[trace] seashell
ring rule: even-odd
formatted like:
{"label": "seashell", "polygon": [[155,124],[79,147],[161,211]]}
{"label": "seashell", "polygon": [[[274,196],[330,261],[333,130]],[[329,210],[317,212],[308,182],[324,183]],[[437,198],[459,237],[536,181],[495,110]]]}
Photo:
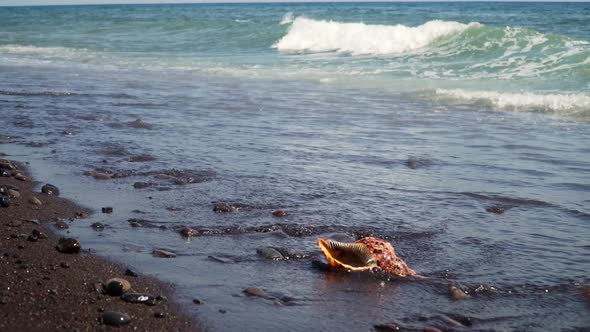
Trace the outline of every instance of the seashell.
{"label": "seashell", "polygon": [[371,237],[367,237],[352,243],[344,243],[333,240],[320,238],[317,242],[321,250],[325,256],[330,266],[334,268],[342,268],[352,272],[376,271],[381,271],[396,276],[413,276],[417,273],[408,267],[405,262],[396,256],[393,246],[388,242],[382,239]]}

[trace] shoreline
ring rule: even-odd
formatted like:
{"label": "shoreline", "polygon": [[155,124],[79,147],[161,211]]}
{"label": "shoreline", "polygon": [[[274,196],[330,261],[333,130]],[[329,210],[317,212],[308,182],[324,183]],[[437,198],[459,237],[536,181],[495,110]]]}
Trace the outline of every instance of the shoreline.
{"label": "shoreline", "polygon": [[[12,176],[0,178],[0,186],[6,190],[12,187],[18,187],[17,193],[11,190],[8,207],[0,207],[0,325],[0,330],[13,331],[37,331],[60,330],[90,331],[110,329],[108,321],[112,314],[106,314],[110,311],[116,311],[129,316],[129,322],[118,327],[123,331],[165,331],[193,331],[202,329],[196,322],[183,313],[181,308],[169,300],[173,296],[172,287],[151,277],[133,275],[122,265],[97,257],[81,243],[82,250],[78,253],[62,253],[56,249],[61,236],[56,230],[88,215],[92,211],[64,198],[35,190],[41,182],[32,181],[28,168],[17,162],[13,163],[17,170],[6,169],[9,165],[4,162],[4,170]],[[104,283],[111,278],[123,278],[131,283],[130,293],[151,294],[156,301],[150,305],[126,302],[119,296],[105,294]]]}

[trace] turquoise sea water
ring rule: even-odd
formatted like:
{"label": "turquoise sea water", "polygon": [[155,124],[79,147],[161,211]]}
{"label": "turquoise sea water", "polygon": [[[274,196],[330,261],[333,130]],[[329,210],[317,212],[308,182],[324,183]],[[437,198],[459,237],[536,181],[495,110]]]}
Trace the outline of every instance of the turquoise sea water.
{"label": "turquoise sea water", "polygon": [[267,4],[107,6],[8,8],[0,9],[0,53],[2,62],[8,64],[52,64],[65,66],[102,67],[124,70],[142,69],[278,79],[302,79],[331,84],[401,91],[444,102],[480,103],[500,109],[538,111],[587,117],[590,107],[590,29],[588,23],[590,7],[583,3],[521,3],[509,4],[487,3],[459,4],[441,3],[427,4]]}
{"label": "turquoise sea water", "polygon": [[[432,325],[446,331],[587,331],[590,326],[587,301],[577,289],[590,280],[590,3],[322,3],[304,4],[128,5],[0,8],[0,151],[20,161],[30,161],[34,178],[57,185],[64,196],[92,208],[114,207],[113,214],[96,213],[87,219],[71,222],[68,236],[78,237],[84,247],[176,286],[175,300],[214,331],[368,331],[376,324],[395,322],[413,331]],[[427,279],[412,281],[318,270],[318,236],[353,242],[367,234],[391,240],[399,256]],[[260,247],[278,248],[290,259],[273,261],[256,254]],[[448,286],[460,287],[472,296],[466,301],[453,301]],[[270,297],[249,298],[241,291],[247,287],[263,287]],[[164,260],[150,255],[155,247],[175,251],[179,257]],[[215,213],[212,206],[219,200],[238,207],[233,213]],[[187,239],[178,233],[185,226],[205,234]],[[112,173],[112,180],[94,180],[92,171]],[[107,225],[101,233],[89,227],[95,221]],[[283,219],[271,215],[277,208],[287,211]],[[192,299],[201,298],[206,305],[194,306]],[[226,265],[208,256],[226,257]]]}

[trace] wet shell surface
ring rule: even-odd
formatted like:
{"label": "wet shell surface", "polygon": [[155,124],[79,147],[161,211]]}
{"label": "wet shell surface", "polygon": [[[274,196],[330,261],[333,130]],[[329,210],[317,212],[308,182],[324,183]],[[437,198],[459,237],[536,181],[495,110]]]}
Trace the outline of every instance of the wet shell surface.
{"label": "wet shell surface", "polygon": [[349,271],[355,272],[372,271],[382,271],[395,276],[411,276],[416,275],[416,272],[408,267],[405,262],[396,256],[393,246],[387,241],[382,239],[371,237],[367,237],[352,243],[345,243],[327,239],[318,239],[317,243],[325,256],[330,266],[336,268],[343,268]]}

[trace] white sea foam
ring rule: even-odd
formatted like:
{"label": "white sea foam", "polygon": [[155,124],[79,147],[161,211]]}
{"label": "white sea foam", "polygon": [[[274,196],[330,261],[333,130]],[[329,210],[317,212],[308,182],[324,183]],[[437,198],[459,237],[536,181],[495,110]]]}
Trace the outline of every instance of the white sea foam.
{"label": "white sea foam", "polygon": [[471,103],[479,103],[501,109],[516,111],[537,111],[567,115],[590,115],[590,95],[582,93],[565,93],[561,94],[553,93],[544,94],[538,93],[505,93],[494,91],[471,91],[463,89],[437,89],[436,94],[439,98],[455,100]]}
{"label": "white sea foam", "polygon": [[284,25],[292,23],[294,20],[294,14],[291,12],[287,12],[283,17],[280,23],[282,25]]}
{"label": "white sea foam", "polygon": [[293,22],[287,34],[272,47],[284,52],[324,52],[331,51],[361,55],[382,55],[406,53],[418,50],[427,46],[438,39],[447,36],[460,33],[473,26],[478,26],[478,23],[465,24],[452,21],[433,20],[416,27],[410,27],[402,25],[370,25],[362,23],[343,23],[321,20],[315,20],[303,17],[297,17]]}

